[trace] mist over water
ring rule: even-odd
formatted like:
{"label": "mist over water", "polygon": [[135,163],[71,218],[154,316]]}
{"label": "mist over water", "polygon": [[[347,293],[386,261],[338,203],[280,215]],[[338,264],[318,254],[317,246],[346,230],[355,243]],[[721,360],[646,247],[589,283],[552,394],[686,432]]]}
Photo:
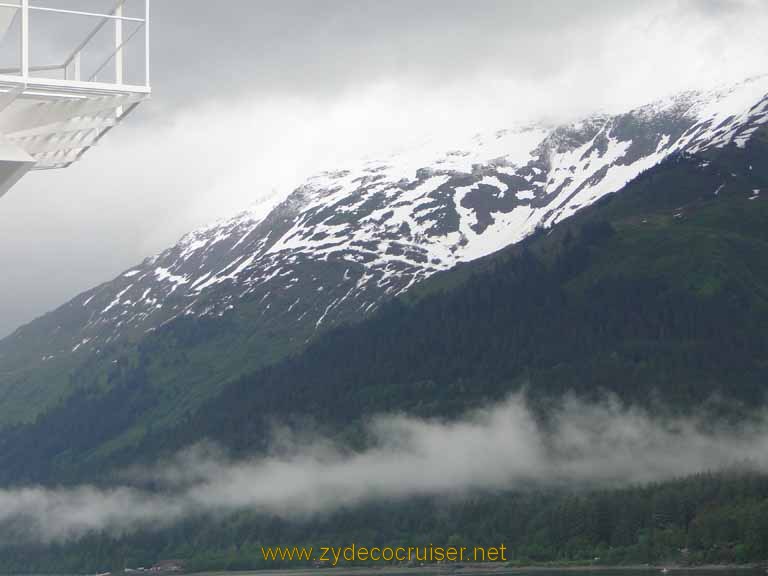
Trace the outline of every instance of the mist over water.
{"label": "mist over water", "polygon": [[[181,453],[171,462],[132,473],[133,482],[107,489],[86,486],[62,489],[34,487],[0,490],[0,526],[12,525],[19,538],[46,542],[73,539],[95,530],[119,534],[143,528],[160,528],[196,514],[224,515],[246,509],[295,519],[376,500],[401,500],[412,496],[448,495],[456,497],[487,490],[514,490],[534,486],[606,487],[642,483],[737,466],[768,472],[768,413],[740,427],[714,430],[700,418],[662,419],[610,400],[591,405],[572,399],[564,401],[544,431],[521,396],[514,396],[505,401],[467,414],[457,421],[426,420],[400,415],[382,415],[369,421],[370,448],[353,452],[322,437],[304,441],[289,431],[276,439],[270,455],[235,461],[211,446],[201,445]],[[148,480],[160,488],[151,491],[140,486]]]}

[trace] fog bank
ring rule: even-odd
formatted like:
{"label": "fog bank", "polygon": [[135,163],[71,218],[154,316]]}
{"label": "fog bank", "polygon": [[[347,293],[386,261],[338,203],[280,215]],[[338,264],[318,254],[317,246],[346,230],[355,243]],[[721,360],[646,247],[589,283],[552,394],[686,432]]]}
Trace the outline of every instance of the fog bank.
{"label": "fog bank", "polygon": [[618,486],[666,479],[739,465],[768,472],[768,414],[739,428],[712,430],[702,419],[660,419],[639,409],[628,409],[613,401],[587,405],[572,399],[562,403],[546,433],[537,423],[523,399],[517,395],[504,402],[468,414],[456,421],[423,420],[401,415],[381,415],[368,424],[372,445],[364,451],[350,451],[322,437],[306,442],[280,437],[269,456],[235,461],[209,446],[198,446],[179,455],[174,461],[133,475],[161,487],[151,492],[141,488],[141,482],[106,490],[87,486],[64,489],[26,488],[0,491],[0,525],[11,525],[22,538],[46,541],[73,539],[92,531],[121,533],[147,527],[162,527],[195,514],[224,515],[246,509],[295,519],[376,500],[397,500],[415,496],[460,496],[487,490],[512,490],[535,486],[576,485],[580,487]]}

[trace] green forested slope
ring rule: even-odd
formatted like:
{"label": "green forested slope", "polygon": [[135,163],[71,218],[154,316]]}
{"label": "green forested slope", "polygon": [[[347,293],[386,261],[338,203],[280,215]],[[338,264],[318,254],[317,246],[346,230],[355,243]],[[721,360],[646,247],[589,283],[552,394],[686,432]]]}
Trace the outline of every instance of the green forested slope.
{"label": "green forested slope", "polygon": [[[468,272],[449,273],[424,286],[415,301],[391,303],[372,321],[336,330],[295,358],[240,379],[162,443],[171,449],[203,435],[245,452],[264,445],[266,416],[308,415],[332,429],[353,426],[363,414],[398,410],[420,415],[450,415],[524,387],[535,404],[571,391],[591,398],[610,391],[623,399],[673,413],[711,404],[714,412],[739,411],[738,407],[763,405],[768,381],[768,193],[754,194],[768,183],[765,142],[760,140],[746,151],[730,150],[707,159],[679,157],[647,172],[621,192],[531,240],[477,264]],[[143,447],[150,452],[157,439],[150,439]]]}
{"label": "green forested slope", "polygon": [[[285,362],[242,376],[192,416],[183,418],[171,430],[141,419],[168,391],[148,383],[145,357],[157,366],[165,333],[145,339],[131,364],[115,371],[109,391],[83,390],[32,424],[0,433],[0,478],[7,482],[76,481],[143,460],[149,461],[207,437],[243,453],[265,448],[269,420],[309,416],[332,434],[353,434],[362,415],[398,410],[419,415],[451,416],[524,387],[535,406],[569,391],[592,397],[610,391],[630,403],[655,404],[660,411],[685,411],[709,402],[719,412],[763,404],[768,371],[768,138],[763,132],[743,149],[733,147],[702,157],[675,157],[642,175],[624,189],[562,223],[496,255],[432,279],[406,300],[391,302],[369,321],[335,330]],[[204,341],[207,330],[218,333],[225,328],[214,321],[191,323],[172,327],[180,336]],[[179,359],[171,356],[164,369],[172,371]],[[123,443],[126,431],[134,430],[132,443]]]}
{"label": "green forested slope", "polygon": [[279,517],[245,513],[223,519],[193,518],[170,529],[115,536],[94,534],[79,541],[48,545],[8,545],[8,540],[0,541],[0,571],[7,573],[90,573],[149,565],[163,559],[182,559],[189,570],[234,570],[307,566],[307,562],[264,562],[260,546],[397,546],[495,546],[506,544],[510,565],[551,562],[596,565],[676,563],[682,565],[725,563],[759,563],[768,561],[768,477],[749,473],[707,474],[647,486],[595,491],[537,490],[513,493],[485,493],[466,498],[415,498],[404,502],[371,504],[293,522]]}
{"label": "green forested slope", "polygon": [[[115,442],[138,425],[164,392],[147,382],[146,361],[158,362],[163,333],[143,341],[131,363],[113,374],[110,390],[83,390],[30,424],[0,432],[0,478],[6,483],[109,482],[111,472],[137,463],[152,462],[207,437],[243,455],[266,449],[270,423],[311,419],[327,434],[354,447],[364,442],[360,424],[367,415],[393,411],[447,418],[522,388],[541,415],[546,416],[548,401],[570,392],[592,399],[610,391],[628,403],[652,406],[656,412],[674,414],[707,409],[712,418],[740,417],[765,404],[768,379],[768,133],[762,132],[743,149],[730,148],[699,157],[677,156],[646,172],[620,192],[520,244],[488,258],[435,277],[406,298],[387,305],[369,321],[335,329],[294,356],[272,366],[240,376],[194,414],[158,431],[144,424],[131,443]],[[516,561],[601,559],[612,563],[670,560],[685,562],[768,560],[766,516],[768,493],[763,475],[707,475],[654,486],[599,492],[528,492],[521,494],[486,494],[448,504],[422,500],[342,511],[320,520],[296,523],[246,513],[218,524],[196,519],[160,534],[141,534],[118,539],[98,536],[64,546],[7,548],[2,555],[6,570],[20,569],[25,559],[36,558],[35,568],[85,570],[145,564],[163,557],[185,557],[199,567],[243,567],[259,565],[255,558],[260,544],[336,543],[369,540],[371,544],[464,541],[474,544],[509,543]],[[189,337],[205,340],[207,332],[226,329],[214,322],[188,325]]]}

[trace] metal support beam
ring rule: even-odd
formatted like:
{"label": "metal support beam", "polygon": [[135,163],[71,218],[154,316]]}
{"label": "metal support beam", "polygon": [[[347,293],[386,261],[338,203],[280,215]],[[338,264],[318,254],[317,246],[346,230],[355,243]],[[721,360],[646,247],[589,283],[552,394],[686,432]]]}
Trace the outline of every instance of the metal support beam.
{"label": "metal support beam", "polygon": [[29,76],[30,59],[29,56],[29,0],[21,0],[21,75],[26,81]]}
{"label": "metal support beam", "polygon": [[88,130],[97,129],[102,130],[113,127],[117,124],[117,120],[113,117],[99,116],[91,116],[93,117],[80,118],[72,120],[53,123],[15,132],[11,135],[13,140],[18,140],[35,137],[45,137],[51,134],[56,134],[65,135],[74,132],[80,132]]}
{"label": "metal support beam", "polygon": [[74,73],[74,81],[81,81],[81,52],[77,52],[73,59]]}
{"label": "metal support beam", "polygon": [[[35,11],[73,15],[77,16],[96,17],[104,18],[113,20],[116,19],[121,19],[125,21],[137,22],[138,23],[143,22],[142,18],[122,16],[118,17],[113,13],[109,14],[65,9],[39,6],[31,6],[30,8]],[[18,8],[19,4],[12,4],[5,2],[0,2],[0,7],[5,7]],[[22,0],[22,4],[23,6],[24,0]]]}
{"label": "metal support beam", "polygon": [[50,102],[36,105],[7,118],[0,116],[0,133],[12,136],[15,132],[27,130],[46,125],[61,122],[77,117],[90,116],[115,110],[116,108],[130,106],[145,99],[145,95],[114,95],[83,100]]}
{"label": "metal support beam", "polygon": [[150,86],[150,10],[150,0],[145,0],[144,30],[145,36],[145,85],[148,89]]}
{"label": "metal support beam", "polygon": [[115,15],[119,18],[115,20],[115,57],[115,82],[118,84],[123,84],[124,70],[123,28],[123,18],[124,3],[120,2],[115,10]]}

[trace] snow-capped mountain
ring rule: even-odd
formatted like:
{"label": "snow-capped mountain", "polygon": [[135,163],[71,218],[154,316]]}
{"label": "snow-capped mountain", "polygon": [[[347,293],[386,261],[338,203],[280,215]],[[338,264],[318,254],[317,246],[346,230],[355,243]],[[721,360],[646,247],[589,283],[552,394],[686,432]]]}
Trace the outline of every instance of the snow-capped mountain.
{"label": "snow-capped mountain", "polygon": [[0,345],[0,389],[8,364],[17,363],[21,349],[26,362],[52,362],[61,357],[85,356],[153,331],[179,317],[219,317],[243,312],[256,330],[302,334],[302,340],[317,330],[370,313],[387,297],[398,295],[432,274],[491,253],[520,240],[540,226],[550,226],[609,193],[617,191],[637,175],[675,152],[698,153],[714,147],[743,146],[759,126],[768,123],[768,75],[717,91],[684,93],[616,116],[598,115],[563,126],[530,125],[478,136],[461,149],[439,151],[435,145],[313,177],[265,215],[249,211],[186,235],[179,243],[103,285],[86,292],[58,310],[21,329]]}

